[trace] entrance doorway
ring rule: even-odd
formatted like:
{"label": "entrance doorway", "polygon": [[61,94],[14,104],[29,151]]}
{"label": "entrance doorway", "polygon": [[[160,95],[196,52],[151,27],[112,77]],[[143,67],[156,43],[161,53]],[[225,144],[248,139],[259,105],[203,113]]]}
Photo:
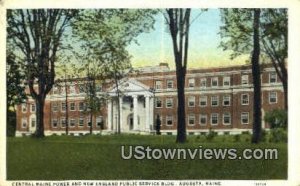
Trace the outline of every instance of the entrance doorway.
{"label": "entrance doorway", "polygon": [[129,126],[129,130],[133,130],[133,114],[132,113],[128,115],[127,124]]}

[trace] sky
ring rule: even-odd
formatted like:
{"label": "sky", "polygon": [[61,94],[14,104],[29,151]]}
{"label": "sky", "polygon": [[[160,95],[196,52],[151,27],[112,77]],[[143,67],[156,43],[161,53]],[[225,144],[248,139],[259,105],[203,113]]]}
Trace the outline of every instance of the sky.
{"label": "sky", "polygon": [[[245,64],[247,57],[243,56],[233,60],[230,59],[230,51],[224,51],[219,47],[221,39],[219,34],[219,29],[222,24],[219,9],[209,9],[204,12],[198,9],[192,9],[192,13],[190,19],[191,23],[190,32],[189,45],[188,68],[211,67],[227,66],[230,65]],[[154,30],[148,33],[143,33],[137,37],[138,44],[132,43],[128,48],[129,53],[133,56],[131,60],[134,67],[158,65],[161,62],[167,62],[171,68],[174,68],[174,61],[172,43],[170,34],[167,31],[167,25],[166,25],[162,14],[158,14],[155,21]]]}

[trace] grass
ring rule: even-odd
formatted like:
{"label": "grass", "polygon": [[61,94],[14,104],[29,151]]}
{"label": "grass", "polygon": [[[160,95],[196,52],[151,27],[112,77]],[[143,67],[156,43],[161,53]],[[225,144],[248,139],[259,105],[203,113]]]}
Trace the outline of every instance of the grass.
{"label": "grass", "polygon": [[[207,141],[204,136],[188,136],[188,143],[184,144],[175,144],[175,136],[152,136],[130,135],[123,135],[117,136],[113,135],[111,136],[83,136],[79,137],[69,136],[53,136],[42,139],[37,139],[29,137],[15,138],[7,138],[7,180],[109,180],[120,179],[124,180],[133,179],[225,179],[287,179],[287,143],[263,143],[256,145],[249,143],[250,135],[242,135],[239,141],[236,142],[234,136],[217,136],[211,141]],[[199,148],[200,144],[203,148],[235,148],[239,149],[250,148],[277,148],[279,151],[278,160],[193,160],[134,160],[136,159],[124,160],[121,157],[121,145],[148,145],[154,148]]]}

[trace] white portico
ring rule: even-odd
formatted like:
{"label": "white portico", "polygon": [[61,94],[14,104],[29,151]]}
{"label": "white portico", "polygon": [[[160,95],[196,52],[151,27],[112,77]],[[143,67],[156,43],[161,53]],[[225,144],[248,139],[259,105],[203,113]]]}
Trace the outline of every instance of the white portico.
{"label": "white portico", "polygon": [[122,79],[119,84],[119,89],[120,95],[118,99],[116,86],[113,86],[109,92],[110,99],[108,100],[107,109],[108,119],[107,117],[108,131],[114,132],[118,130],[118,117],[119,117],[117,105],[119,101],[120,109],[120,123],[121,133],[148,133],[155,128],[153,126],[154,120],[153,116],[154,112],[153,109],[154,107],[153,94],[150,90],[150,87],[147,86],[134,79]]}

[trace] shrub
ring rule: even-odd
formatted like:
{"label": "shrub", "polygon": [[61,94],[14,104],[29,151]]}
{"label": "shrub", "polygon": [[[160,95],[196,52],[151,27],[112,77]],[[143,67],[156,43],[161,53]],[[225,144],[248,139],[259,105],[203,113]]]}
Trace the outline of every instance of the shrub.
{"label": "shrub", "polygon": [[273,111],[267,112],[264,118],[264,120],[270,124],[271,128],[286,128],[287,124],[287,114],[286,110],[282,109],[274,109]]}
{"label": "shrub", "polygon": [[267,134],[267,131],[262,129],[261,134],[261,140],[262,142],[266,142],[268,132]]}
{"label": "shrub", "polygon": [[215,137],[215,136],[219,135],[210,128],[208,134],[206,136],[207,141],[212,141]]}
{"label": "shrub", "polygon": [[287,131],[281,128],[273,128],[275,129],[271,129],[271,136],[269,141],[272,142],[276,143],[281,142],[287,142]]}
{"label": "shrub", "polygon": [[240,134],[236,134],[235,136],[234,134],[234,141],[236,142],[240,142],[241,136],[240,138]]}

